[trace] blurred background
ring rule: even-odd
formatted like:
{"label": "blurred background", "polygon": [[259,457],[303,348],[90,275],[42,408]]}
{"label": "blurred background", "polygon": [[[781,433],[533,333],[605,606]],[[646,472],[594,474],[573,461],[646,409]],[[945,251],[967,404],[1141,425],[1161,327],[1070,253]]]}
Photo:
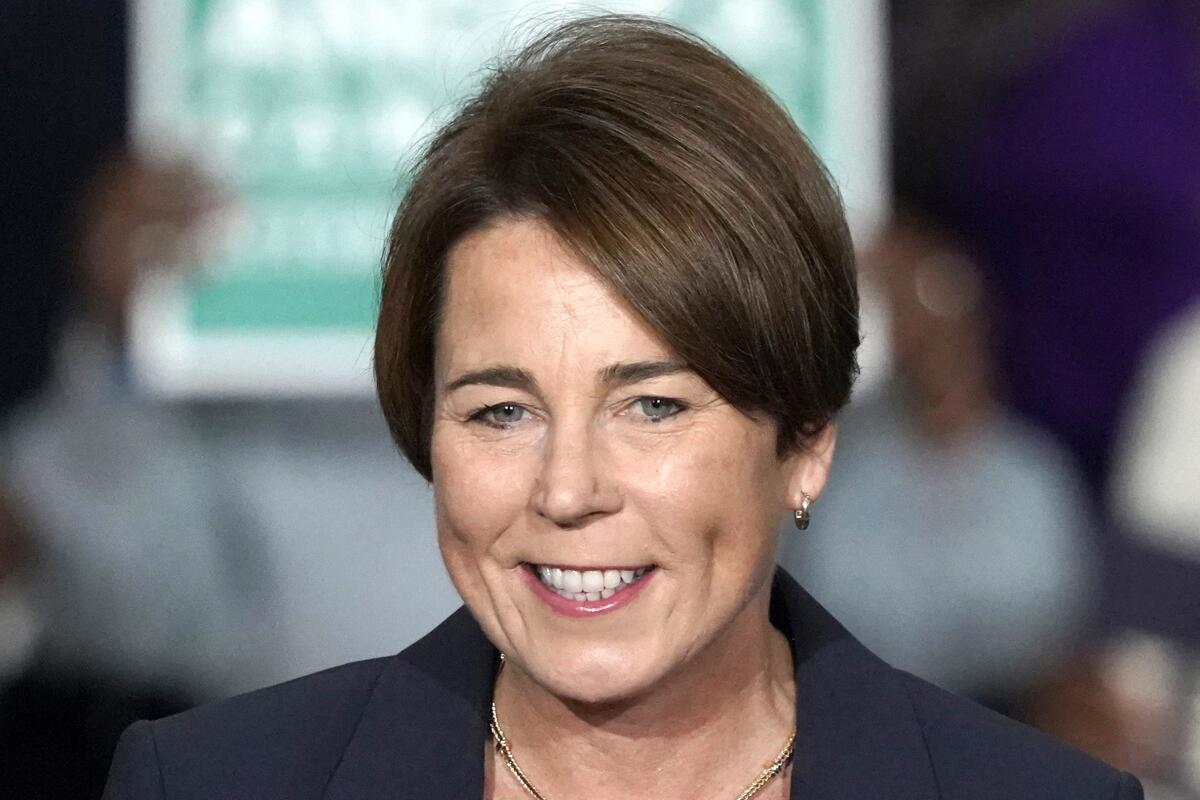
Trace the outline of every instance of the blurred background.
{"label": "blurred background", "polygon": [[[125,724],[358,658],[395,653],[458,606],[435,547],[429,490],[395,452],[371,395],[369,349],[380,253],[414,145],[470,86],[477,67],[535,22],[580,8],[551,3],[282,0],[9,1],[0,6],[0,204],[0,797],[98,798],[115,741]],[[860,254],[866,330],[862,379],[842,420],[834,475],[805,534],[785,527],[779,559],[862,640],[894,664],[1065,739],[1143,778],[1151,800],[1200,797],[1200,5],[1189,0],[679,0],[604,4],[607,9],[664,14],[709,37],[769,86],[795,115],[842,185]]]}

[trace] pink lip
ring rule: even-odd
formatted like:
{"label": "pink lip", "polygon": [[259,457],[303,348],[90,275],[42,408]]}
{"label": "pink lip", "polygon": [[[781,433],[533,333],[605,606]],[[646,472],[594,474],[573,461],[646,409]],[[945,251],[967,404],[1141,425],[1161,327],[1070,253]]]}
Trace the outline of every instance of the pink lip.
{"label": "pink lip", "polygon": [[613,612],[631,603],[658,571],[654,569],[645,574],[639,581],[617,592],[611,598],[594,601],[583,601],[569,600],[545,586],[532,570],[523,565],[519,568],[524,580],[534,593],[554,611],[568,617],[586,617]]}

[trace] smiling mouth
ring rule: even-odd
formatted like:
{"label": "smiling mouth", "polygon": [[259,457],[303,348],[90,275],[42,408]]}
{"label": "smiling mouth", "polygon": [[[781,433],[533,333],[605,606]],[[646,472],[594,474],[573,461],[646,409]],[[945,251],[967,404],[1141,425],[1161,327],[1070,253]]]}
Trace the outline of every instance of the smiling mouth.
{"label": "smiling mouth", "polygon": [[629,569],[612,568],[601,570],[585,570],[565,569],[553,566],[528,563],[524,565],[550,590],[569,600],[582,601],[595,601],[608,599],[644,579],[646,574],[656,568],[650,565]]}

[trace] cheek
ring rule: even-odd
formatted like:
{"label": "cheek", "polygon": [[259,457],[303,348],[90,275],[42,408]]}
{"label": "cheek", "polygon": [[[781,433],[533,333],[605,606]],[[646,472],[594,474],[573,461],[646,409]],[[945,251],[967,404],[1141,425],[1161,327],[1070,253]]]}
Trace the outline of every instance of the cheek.
{"label": "cheek", "polygon": [[467,431],[435,424],[431,444],[433,479],[439,541],[445,551],[449,547],[485,547],[501,535],[523,511],[529,501],[530,457],[527,452],[507,451],[479,447]]}
{"label": "cheek", "polygon": [[627,473],[637,477],[628,483],[630,494],[638,497],[654,531],[679,562],[705,568],[714,572],[729,571],[745,572],[764,559],[773,560],[778,512],[775,485],[778,480],[778,466],[772,450],[764,455],[759,431],[720,431],[688,437],[687,445],[668,447],[650,457],[646,453],[626,467]]}

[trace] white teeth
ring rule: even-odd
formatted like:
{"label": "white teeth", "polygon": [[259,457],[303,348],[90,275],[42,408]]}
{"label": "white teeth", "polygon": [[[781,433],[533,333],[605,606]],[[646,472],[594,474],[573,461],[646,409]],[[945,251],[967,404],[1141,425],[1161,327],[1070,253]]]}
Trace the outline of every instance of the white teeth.
{"label": "white teeth", "polygon": [[573,594],[581,592],[583,588],[583,580],[580,572],[576,570],[572,570],[568,569],[563,571],[563,589]]}
{"label": "white teeth", "polygon": [[622,570],[614,569],[581,571],[541,565],[531,565],[543,584],[568,600],[593,602],[610,598],[616,593],[639,581],[650,568],[642,567],[632,570]]}
{"label": "white teeth", "polygon": [[586,593],[597,593],[605,588],[604,573],[597,570],[589,570],[582,573],[582,590]]}

